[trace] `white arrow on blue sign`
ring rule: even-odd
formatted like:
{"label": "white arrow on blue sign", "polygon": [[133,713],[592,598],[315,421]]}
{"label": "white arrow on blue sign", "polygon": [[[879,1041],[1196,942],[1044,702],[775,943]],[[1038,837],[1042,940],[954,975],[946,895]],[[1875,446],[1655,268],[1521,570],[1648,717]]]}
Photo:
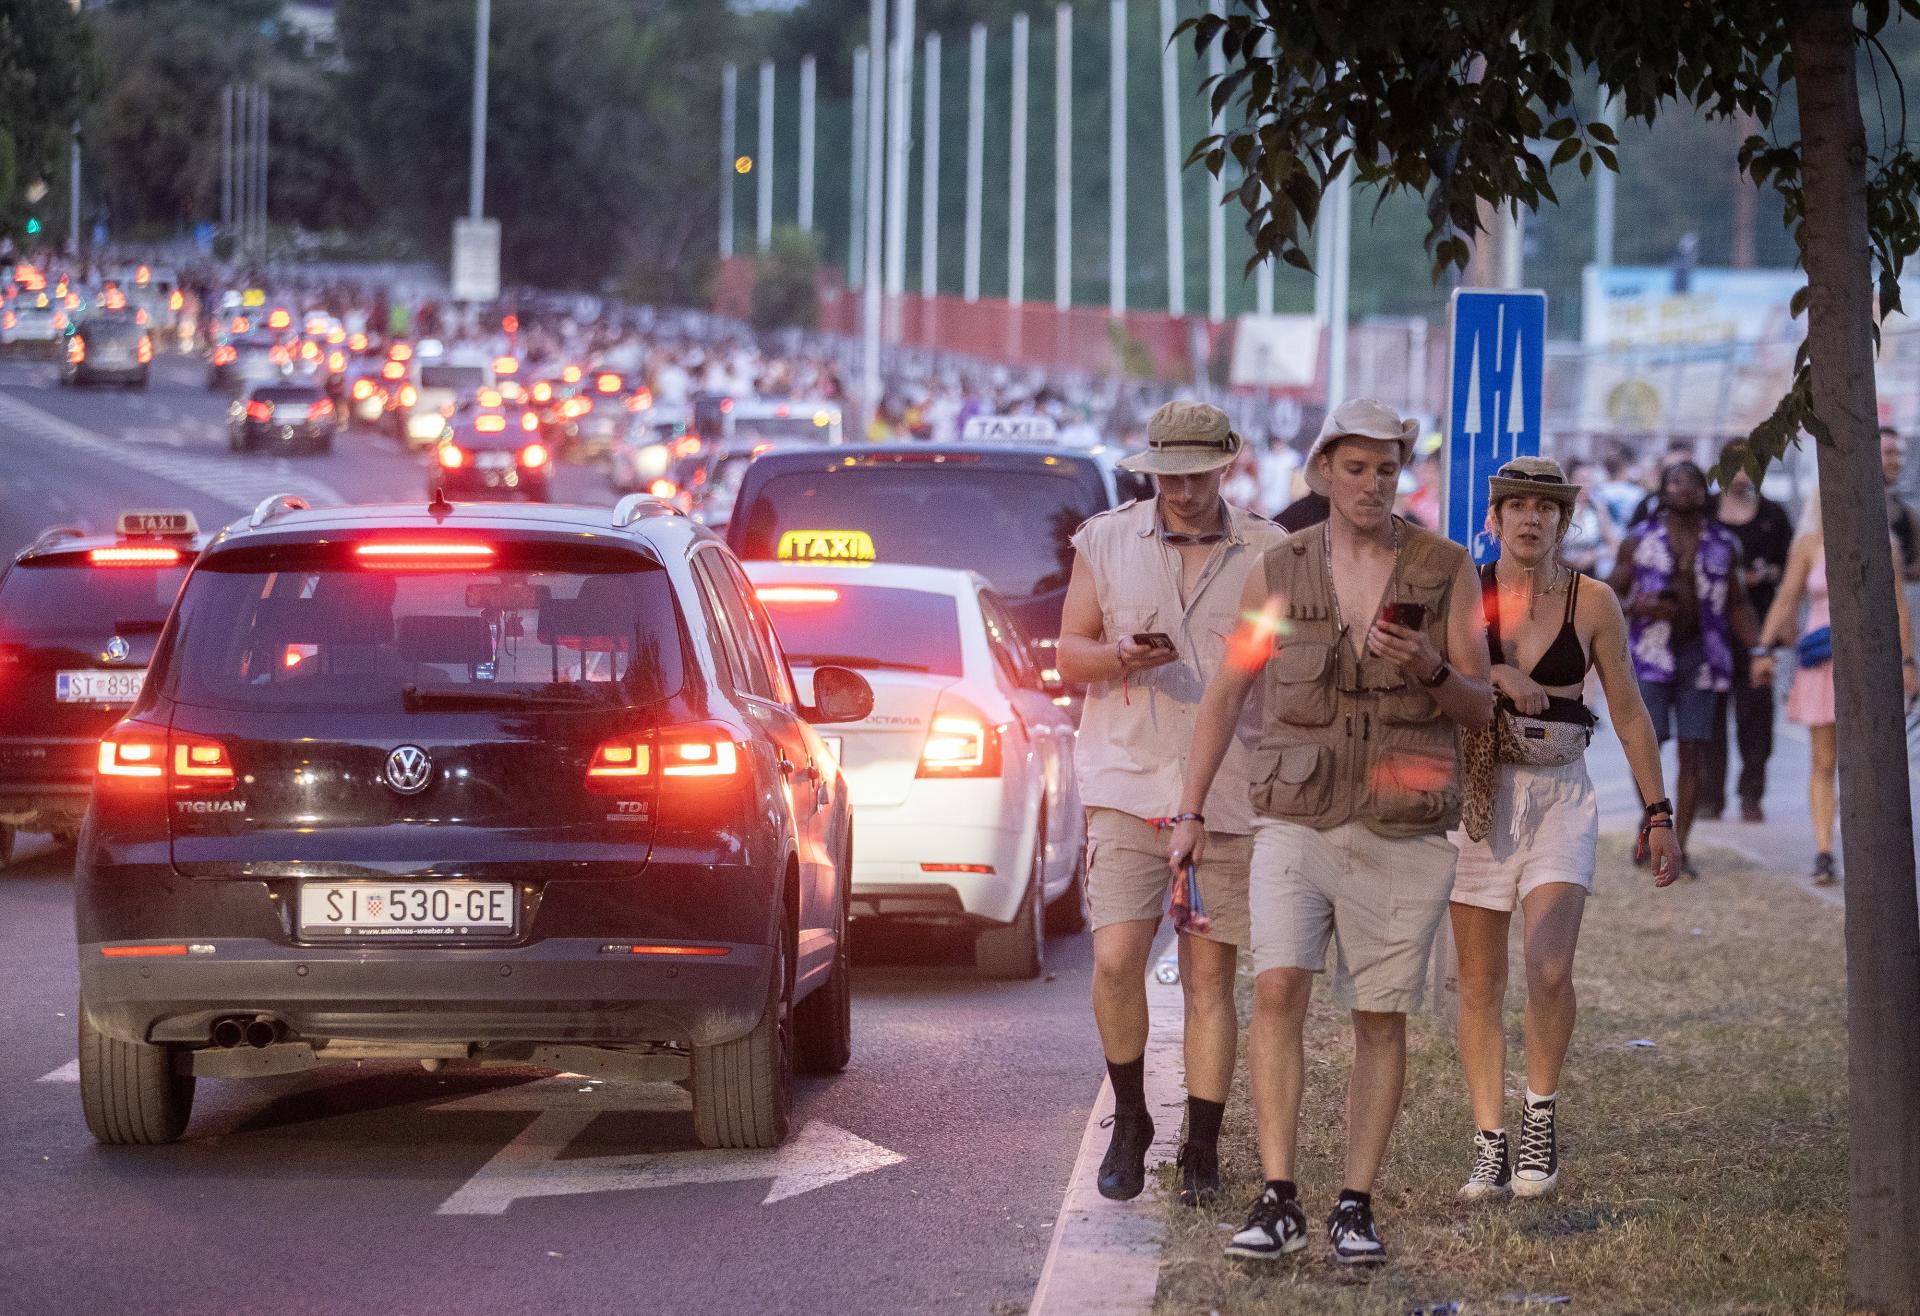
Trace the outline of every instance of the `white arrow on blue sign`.
{"label": "white arrow on blue sign", "polygon": [[1477,564],[1497,556],[1498,545],[1485,531],[1489,477],[1513,456],[1538,455],[1541,449],[1546,317],[1546,294],[1538,290],[1492,290],[1463,288],[1454,290],[1450,310],[1449,389],[1446,477],[1446,534],[1469,548]]}

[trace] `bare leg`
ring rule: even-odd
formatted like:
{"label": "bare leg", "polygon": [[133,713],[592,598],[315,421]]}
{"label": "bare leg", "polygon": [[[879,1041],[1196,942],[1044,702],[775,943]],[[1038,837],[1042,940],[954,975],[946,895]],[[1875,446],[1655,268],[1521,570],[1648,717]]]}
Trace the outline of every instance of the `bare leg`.
{"label": "bare leg", "polygon": [[1525,1017],[1527,1083],[1530,1090],[1542,1096],[1556,1094],[1575,1020],[1576,1002],[1571,970],[1586,897],[1585,888],[1569,883],[1549,883],[1529,892],[1523,903],[1527,995]]}
{"label": "bare leg", "polygon": [[1225,1104],[1230,1092],[1236,1052],[1238,1024],[1234,999],[1237,947],[1181,933],[1178,940],[1185,1009],[1184,1052],[1187,1090],[1190,1096]]}
{"label": "bare leg", "polygon": [[1400,1108],[1404,1083],[1406,1052],[1406,1018],[1405,1014],[1353,1011],[1355,1048],[1348,1095],[1348,1135],[1343,1188],[1370,1193]]}
{"label": "bare leg", "polygon": [[1676,813],[1675,817],[1676,841],[1682,856],[1686,856],[1688,841],[1696,810],[1700,758],[1704,742],[1680,740],[1677,744],[1678,762],[1677,786],[1675,795]]}
{"label": "bare leg", "polygon": [[1311,993],[1312,971],[1294,968],[1276,968],[1261,972],[1256,979],[1253,1014],[1249,1034],[1249,1071],[1263,1170],[1266,1179],[1293,1179],[1297,1155],[1297,1131],[1303,1087],[1303,1028]]}
{"label": "bare leg", "polygon": [[1477,1129],[1503,1129],[1506,1041],[1504,1033],[1503,1009],[1508,977],[1508,942],[1511,913],[1453,902],[1449,907],[1458,958],[1458,988],[1457,1044]]}
{"label": "bare leg", "polygon": [[1809,727],[1811,754],[1809,782],[1809,801],[1817,852],[1832,853],[1837,800],[1837,746],[1835,725]]}
{"label": "bare leg", "polygon": [[1092,1003],[1105,1057],[1114,1063],[1129,1063],[1142,1057],[1149,1031],[1145,979],[1147,963],[1158,925],[1157,920],[1135,920],[1098,927],[1093,933],[1094,967],[1092,978]]}

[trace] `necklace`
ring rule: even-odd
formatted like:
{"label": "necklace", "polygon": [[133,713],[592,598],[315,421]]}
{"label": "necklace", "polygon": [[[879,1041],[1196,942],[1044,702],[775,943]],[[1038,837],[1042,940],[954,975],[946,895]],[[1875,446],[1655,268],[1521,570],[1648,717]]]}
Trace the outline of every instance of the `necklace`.
{"label": "necklace", "polygon": [[1553,573],[1546,588],[1538,588],[1534,581],[1536,568],[1522,568],[1528,578],[1528,586],[1516,587],[1500,579],[1499,565],[1495,566],[1495,580],[1499,588],[1510,596],[1527,599],[1527,615],[1530,620],[1534,614],[1534,607],[1539,599],[1553,595],[1565,586],[1569,577],[1557,563],[1549,563]]}
{"label": "necklace", "polygon": [[[1323,525],[1323,540],[1327,578],[1327,585],[1336,637],[1345,633],[1346,627],[1341,614],[1338,591],[1332,571],[1331,516]],[[1400,549],[1399,523],[1397,517],[1389,516],[1393,562],[1390,570],[1388,586],[1389,591],[1397,575],[1398,556]]]}

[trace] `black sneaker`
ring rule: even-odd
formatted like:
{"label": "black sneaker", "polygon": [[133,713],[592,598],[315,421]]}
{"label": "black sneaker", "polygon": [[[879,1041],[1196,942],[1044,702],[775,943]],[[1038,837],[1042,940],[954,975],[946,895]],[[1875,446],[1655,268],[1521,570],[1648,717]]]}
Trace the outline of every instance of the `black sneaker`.
{"label": "black sneaker", "polygon": [[1263,1190],[1252,1206],[1245,1224],[1240,1231],[1233,1235],[1225,1249],[1226,1255],[1245,1259],[1272,1260],[1304,1248],[1307,1241],[1307,1223],[1305,1215],[1296,1198],[1282,1198],[1270,1187]]}
{"label": "black sneaker", "polygon": [[1220,1180],[1217,1144],[1210,1142],[1196,1142],[1191,1140],[1183,1144],[1177,1159],[1181,1172],[1180,1202],[1187,1206],[1208,1205],[1216,1199],[1220,1189]]}
{"label": "black sneaker", "polygon": [[1557,1138],[1554,1100],[1539,1103],[1525,1102],[1519,1146],[1515,1161],[1511,1190],[1517,1198],[1542,1198],[1554,1189],[1558,1180]]}
{"label": "black sneaker", "polygon": [[1832,886],[1837,882],[1837,876],[1833,855],[1829,852],[1819,852],[1816,857],[1813,873],[1813,883],[1818,886]]}
{"label": "black sneaker", "polygon": [[1456,1193],[1460,1201],[1474,1202],[1505,1195],[1510,1189],[1512,1174],[1509,1164],[1507,1135],[1504,1130],[1494,1133],[1476,1130],[1473,1139],[1474,1157],[1468,1180]]}
{"label": "black sneaker", "polygon": [[1378,1235],[1369,1203],[1351,1198],[1341,1198],[1336,1204],[1328,1219],[1328,1231],[1335,1261],[1345,1265],[1377,1265],[1386,1261],[1385,1249]]}
{"label": "black sneaker", "polygon": [[1153,1140],[1154,1128],[1151,1118],[1144,1111],[1137,1114],[1117,1114],[1111,1117],[1112,1137],[1101,1166],[1097,1186],[1101,1195],[1112,1200],[1131,1200],[1143,1191],[1145,1180],[1145,1158]]}

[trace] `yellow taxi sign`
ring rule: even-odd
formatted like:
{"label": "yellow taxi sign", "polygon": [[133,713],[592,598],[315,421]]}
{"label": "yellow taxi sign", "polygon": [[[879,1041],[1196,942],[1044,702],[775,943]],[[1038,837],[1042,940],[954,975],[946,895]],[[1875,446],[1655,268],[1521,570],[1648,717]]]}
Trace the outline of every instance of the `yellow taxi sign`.
{"label": "yellow taxi sign", "polygon": [[249,308],[256,308],[264,305],[266,301],[266,294],[264,289],[256,288],[249,288],[244,291],[242,298],[242,304]]}
{"label": "yellow taxi sign", "polygon": [[197,522],[190,510],[129,510],[121,513],[117,519],[116,532],[121,537],[149,536],[170,537],[189,537],[198,533]]}
{"label": "yellow taxi sign", "polygon": [[777,546],[777,558],[783,561],[836,562],[858,563],[876,561],[874,543],[867,532],[856,530],[807,529],[783,531]]}

